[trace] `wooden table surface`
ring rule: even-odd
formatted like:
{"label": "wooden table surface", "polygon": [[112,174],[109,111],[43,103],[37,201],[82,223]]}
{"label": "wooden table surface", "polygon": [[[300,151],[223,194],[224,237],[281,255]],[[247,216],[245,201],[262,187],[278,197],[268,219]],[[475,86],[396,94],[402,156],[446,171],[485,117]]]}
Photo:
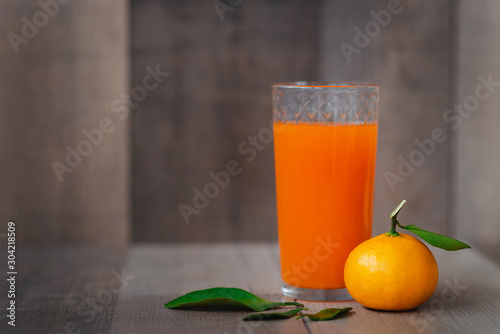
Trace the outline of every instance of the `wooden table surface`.
{"label": "wooden table surface", "polygon": [[[263,297],[275,300],[281,300],[277,244],[273,243],[225,243],[221,244],[180,244],[135,246],[126,251],[73,248],[44,250],[28,250],[18,251],[16,291],[17,318],[15,328],[8,326],[5,315],[0,316],[0,333],[227,333],[365,333],[500,333],[500,267],[474,250],[451,252],[433,250],[440,268],[439,284],[433,297],[418,309],[407,312],[380,312],[367,309],[353,301],[328,303],[306,302],[307,307],[313,311],[328,307],[354,307],[350,315],[330,322],[313,322],[293,319],[263,322],[243,322],[244,312],[168,310],[163,306],[165,302],[192,290],[218,286],[240,287]],[[0,308],[4,314],[7,305],[5,278],[0,283]],[[1,251],[0,256],[5,259],[7,254]],[[6,271],[2,263],[3,276]]]}

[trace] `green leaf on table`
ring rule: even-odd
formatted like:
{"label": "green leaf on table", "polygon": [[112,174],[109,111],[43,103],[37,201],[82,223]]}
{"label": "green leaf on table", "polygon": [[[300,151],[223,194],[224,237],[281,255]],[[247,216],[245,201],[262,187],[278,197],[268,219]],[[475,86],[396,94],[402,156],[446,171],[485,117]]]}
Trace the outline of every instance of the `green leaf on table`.
{"label": "green leaf on table", "polygon": [[322,321],[331,320],[335,318],[337,318],[347,313],[351,310],[352,310],[352,307],[347,307],[342,309],[336,308],[326,308],[315,314],[303,314],[299,315],[296,319],[299,319],[303,317],[310,317],[308,318],[314,321]]}
{"label": "green leaf on table", "polygon": [[294,305],[295,306],[303,307],[303,304],[294,302],[270,302],[242,289],[234,288],[216,287],[208,289],[193,291],[168,302],[165,306],[170,309],[225,309],[262,311],[275,307]]}
{"label": "green leaf on table", "polygon": [[276,313],[260,313],[252,314],[242,319],[245,321],[250,321],[271,320],[278,320],[291,318],[297,315],[300,311],[305,310],[309,310],[305,308],[297,308],[286,312]]}
{"label": "green leaf on table", "polygon": [[399,227],[414,233],[427,242],[433,246],[450,251],[454,251],[467,248],[471,248],[469,245],[453,238],[442,235],[424,230],[414,225],[401,226],[398,222]]}

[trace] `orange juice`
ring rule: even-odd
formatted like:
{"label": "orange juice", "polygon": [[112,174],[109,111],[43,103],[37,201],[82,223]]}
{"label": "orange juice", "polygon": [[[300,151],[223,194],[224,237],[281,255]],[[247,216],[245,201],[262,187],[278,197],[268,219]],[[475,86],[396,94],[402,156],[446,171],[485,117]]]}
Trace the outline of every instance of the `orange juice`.
{"label": "orange juice", "polygon": [[376,157],[377,124],[359,125],[313,124],[292,124],[274,123],[274,138],[279,238],[282,278],[285,283],[300,288],[323,289],[345,288],[343,276],[344,264],[351,250],[371,236],[375,163]]}

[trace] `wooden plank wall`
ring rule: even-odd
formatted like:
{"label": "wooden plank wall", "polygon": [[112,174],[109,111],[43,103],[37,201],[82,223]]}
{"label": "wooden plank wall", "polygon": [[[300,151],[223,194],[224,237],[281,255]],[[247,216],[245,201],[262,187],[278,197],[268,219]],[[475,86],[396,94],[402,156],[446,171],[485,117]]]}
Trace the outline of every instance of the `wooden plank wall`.
{"label": "wooden plank wall", "polygon": [[[126,0],[98,1],[72,1],[67,4],[49,8],[50,15],[44,14],[38,2],[0,0],[0,115],[0,213],[1,227],[10,219],[16,219],[18,243],[25,244],[51,245],[69,243],[81,243],[114,246],[123,246],[129,241],[129,120],[120,120],[110,109],[111,102],[129,90],[129,59],[128,46],[129,6]],[[66,145],[75,150],[85,137],[81,131],[96,129],[104,118],[110,119],[114,128],[114,132],[103,135],[102,141],[69,173],[64,173],[60,183],[51,165],[55,161],[66,164]],[[23,38],[23,16],[32,24],[34,16],[40,27],[26,28],[27,39],[19,45],[17,54],[8,39],[8,34],[12,32]],[[79,149],[86,154],[90,149],[84,144]],[[94,142],[99,143],[98,133]]]}
{"label": "wooden plank wall", "polygon": [[[496,207],[498,171],[492,167],[499,158],[496,104],[499,97],[493,94],[455,130],[442,119],[448,107],[464,101],[476,89],[478,75],[500,77],[496,16],[500,9],[494,0],[452,2],[447,0],[429,2],[401,1],[402,9],[394,7],[390,23],[377,29],[372,11],[390,10],[388,1],[246,1],[218,16],[211,2],[134,0],[130,14],[128,0],[71,2],[61,7],[16,54],[8,39],[9,32],[21,33],[23,16],[31,20],[40,9],[39,4],[0,0],[0,57],[0,181],[0,220],[17,219],[21,244],[88,243],[103,245],[125,245],[129,238],[130,215],[133,211],[133,241],[240,240],[275,239],[276,233],[273,152],[270,142],[251,159],[249,139],[268,127],[271,116],[269,85],[277,81],[305,79],[376,81],[381,84],[380,127],[374,222],[374,234],[386,230],[387,215],[403,196],[409,201],[400,218],[443,233],[448,231],[485,247],[495,247],[498,218]],[[85,138],[81,131],[95,129],[106,116],[117,127],[60,183],[51,166],[54,161],[65,162],[66,146],[74,148]],[[211,179],[209,173],[221,171],[233,159],[243,168],[215,198],[186,224],[178,210],[179,203],[192,204],[194,188],[202,189]],[[386,179],[388,171],[397,175],[400,159],[418,158],[416,141],[428,139],[436,129],[444,129],[449,139],[436,145],[435,151],[392,189]],[[111,103],[136,86],[139,94],[147,74],[156,70],[170,73],[131,110],[131,117],[120,118],[128,109],[113,114]],[[348,64],[339,44],[344,42],[356,47],[356,26],[364,30],[369,23],[373,29],[367,46],[358,47]]]}
{"label": "wooden plank wall", "polygon": [[[144,75],[144,67],[159,64],[164,71],[170,72],[164,83],[154,90],[133,112],[133,201],[134,239],[138,241],[274,239],[277,235],[275,205],[274,172],[272,143],[260,146],[253,161],[247,162],[252,156],[248,136],[257,136],[261,129],[270,127],[271,113],[270,85],[276,81],[292,80],[297,78],[312,79],[316,78],[319,47],[319,6],[308,1],[245,1],[231,12],[226,12],[221,22],[210,1],[189,2],[140,0],[133,2],[133,83],[139,85]],[[201,189],[211,180],[209,173],[224,170],[230,160],[238,161],[242,170],[199,214],[190,216],[190,223],[186,224],[178,209],[180,202],[193,207],[194,188]],[[240,145],[243,153],[237,152]]]}
{"label": "wooden plank wall", "polygon": [[[451,194],[456,194],[453,222],[457,233],[482,249],[498,255],[500,251],[498,240],[500,225],[498,202],[500,195],[500,170],[497,165],[500,160],[500,132],[498,128],[500,121],[499,107],[500,103],[500,86],[492,87],[491,95],[483,100],[477,99],[478,105],[474,109],[474,98],[477,86],[480,84],[479,75],[486,79],[491,75],[492,81],[500,82],[500,41],[498,34],[500,23],[498,19],[500,11],[500,3],[494,0],[468,1],[462,0],[460,4],[458,14],[457,48],[459,56],[455,70],[458,74],[455,102],[464,105],[465,116],[460,116],[461,122],[453,122],[456,140],[454,146],[455,166],[454,180],[455,188]],[[489,93],[482,88],[480,94]]]}
{"label": "wooden plank wall", "polygon": [[[402,222],[414,224],[444,233],[447,229],[447,193],[448,143],[437,144],[435,151],[422,159],[414,140],[423,141],[430,136],[435,128],[447,129],[441,118],[448,102],[449,27],[450,3],[444,1],[416,2],[401,1],[399,6],[389,7],[390,1],[324,1],[322,11],[322,44],[320,77],[325,80],[357,80],[380,83],[381,89],[374,217],[374,235],[388,231],[388,216],[403,198],[408,201],[400,216]],[[358,49],[347,58],[340,47],[341,43],[346,43]],[[358,28],[365,32],[368,26],[373,36],[367,34],[369,42],[364,42],[356,32]],[[377,26],[375,16],[382,17],[383,24]]]}
{"label": "wooden plank wall", "polygon": [[[132,7],[133,29],[133,83],[140,84],[146,67],[158,64],[171,75],[133,111],[133,203],[134,241],[275,239],[276,235],[275,195],[272,145],[267,145],[250,164],[246,162],[247,155],[237,153],[239,145],[268,125],[271,116],[270,83],[286,80],[366,80],[378,82],[382,87],[378,165],[376,178],[375,233],[380,233],[388,229],[388,215],[403,197],[410,201],[401,216],[408,223],[414,223],[441,232],[447,231],[448,143],[441,144],[402,182],[395,183],[393,191],[386,181],[387,171],[398,175],[399,155],[408,161],[417,147],[414,141],[426,139],[436,127],[447,128],[440,118],[448,103],[448,69],[450,41],[449,1],[417,2],[402,1],[399,6],[388,8],[388,1],[242,1],[241,5],[225,12],[221,21],[213,7],[213,2],[190,2],[135,0]],[[190,216],[190,224],[185,223],[178,209],[180,202],[192,206],[193,188],[201,189],[210,181],[209,172],[222,170],[230,159],[238,161],[243,169],[205,208]],[[370,11],[392,10],[391,21],[370,39],[370,43],[351,56],[352,60],[348,65],[339,45],[342,41],[354,45],[355,26],[363,28],[370,22],[376,22]]]}

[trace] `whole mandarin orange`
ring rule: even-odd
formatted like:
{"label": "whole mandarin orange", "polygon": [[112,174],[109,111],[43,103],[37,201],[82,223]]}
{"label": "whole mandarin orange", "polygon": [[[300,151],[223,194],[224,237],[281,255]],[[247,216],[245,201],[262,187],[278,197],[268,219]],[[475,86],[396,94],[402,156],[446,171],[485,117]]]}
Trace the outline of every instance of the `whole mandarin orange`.
{"label": "whole mandarin orange", "polygon": [[409,235],[397,233],[397,235],[383,234],[365,241],[356,247],[349,255],[345,265],[344,276],[347,290],[355,300],[366,307],[379,310],[400,311],[416,308],[431,297],[436,288],[438,280],[438,268],[434,257],[430,250],[419,240]]}

